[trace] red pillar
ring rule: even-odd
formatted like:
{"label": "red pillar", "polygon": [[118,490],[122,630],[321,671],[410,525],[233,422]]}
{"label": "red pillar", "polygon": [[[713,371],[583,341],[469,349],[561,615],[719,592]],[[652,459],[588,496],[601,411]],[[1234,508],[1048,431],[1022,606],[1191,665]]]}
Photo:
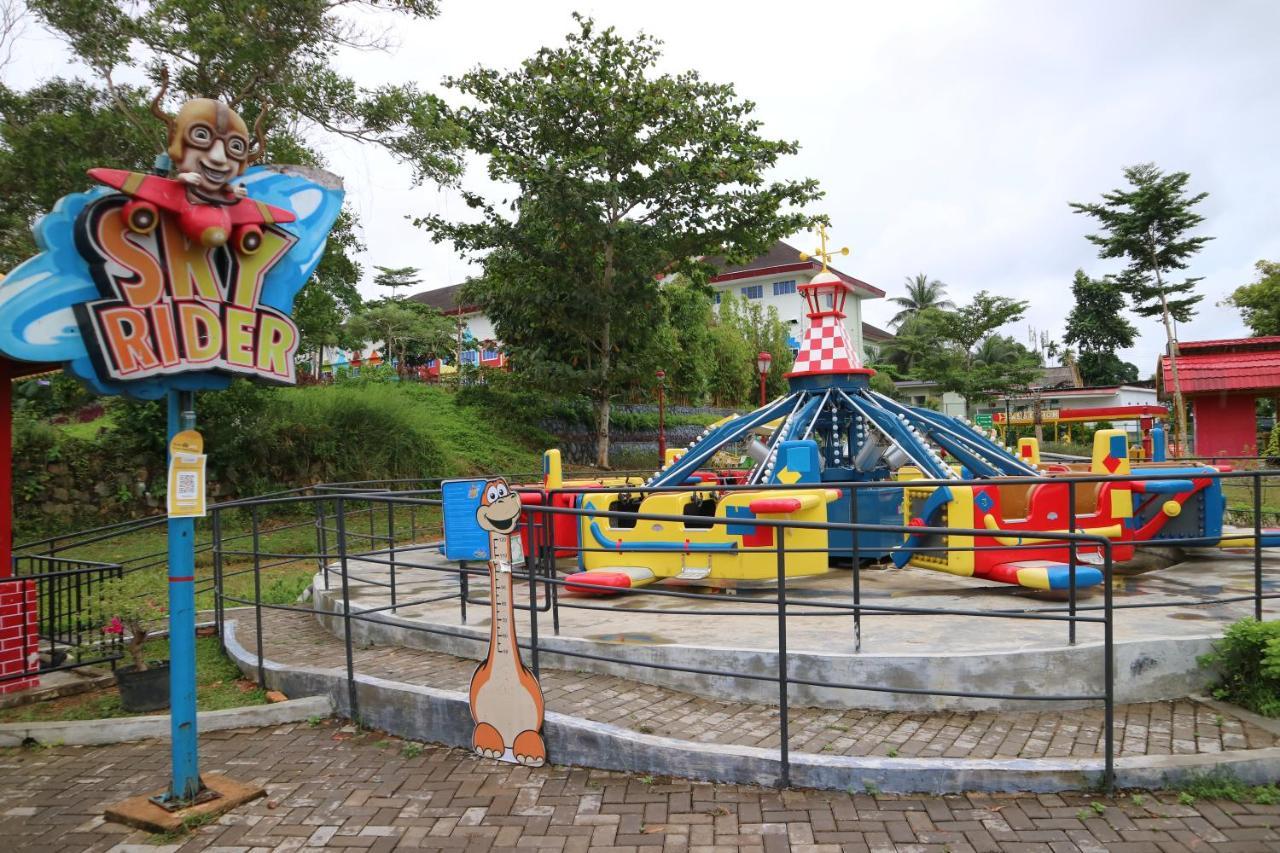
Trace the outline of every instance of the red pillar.
{"label": "red pillar", "polygon": [[0,357],[0,578],[8,578],[12,571],[12,548],[13,532],[12,507],[12,363]]}

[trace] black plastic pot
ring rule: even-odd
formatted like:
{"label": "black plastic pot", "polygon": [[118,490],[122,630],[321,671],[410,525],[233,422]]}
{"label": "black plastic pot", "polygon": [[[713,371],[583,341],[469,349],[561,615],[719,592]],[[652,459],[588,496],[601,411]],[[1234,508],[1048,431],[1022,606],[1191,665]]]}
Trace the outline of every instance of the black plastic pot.
{"label": "black plastic pot", "polygon": [[148,662],[148,669],[139,671],[133,666],[118,667],[115,671],[115,676],[124,709],[133,712],[154,711],[167,709],[169,705],[169,661]]}

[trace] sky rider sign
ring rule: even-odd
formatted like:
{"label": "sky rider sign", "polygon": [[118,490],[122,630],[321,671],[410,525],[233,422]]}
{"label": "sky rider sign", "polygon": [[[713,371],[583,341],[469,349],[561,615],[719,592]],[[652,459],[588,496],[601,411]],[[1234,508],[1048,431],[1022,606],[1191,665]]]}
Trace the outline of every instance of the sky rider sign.
{"label": "sky rider sign", "polygon": [[100,187],[63,197],[33,228],[40,252],[0,280],[0,354],[19,361],[59,363],[99,393],[156,399],[169,391],[224,388],[236,376],[277,383],[294,384],[298,331],[290,316],[294,299],[319,262],[344,196],[339,179],[325,172],[303,167],[250,165],[261,147],[251,145],[242,119],[222,103],[199,98],[184,105],[170,125],[168,154],[174,177],[103,168],[88,172]]}

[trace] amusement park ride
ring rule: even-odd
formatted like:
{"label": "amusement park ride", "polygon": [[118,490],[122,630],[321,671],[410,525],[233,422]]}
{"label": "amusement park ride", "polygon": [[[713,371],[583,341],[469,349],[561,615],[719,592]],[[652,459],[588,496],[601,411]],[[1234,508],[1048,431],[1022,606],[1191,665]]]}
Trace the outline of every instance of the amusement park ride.
{"label": "amusement park ride", "polygon": [[[567,588],[582,594],[602,594],[664,580],[709,586],[775,579],[777,575],[776,536],[785,536],[787,577],[830,572],[832,562],[890,558],[897,567],[911,566],[1045,590],[1067,589],[1072,571],[1067,542],[1043,536],[1068,532],[1072,513],[1067,500],[1075,493],[1074,531],[1108,537],[1116,561],[1133,558],[1135,542],[1197,539],[1228,547],[1253,547],[1253,536],[1223,535],[1224,496],[1213,467],[1164,461],[1160,430],[1153,462],[1132,468],[1126,434],[1120,430],[1098,430],[1091,463],[1042,465],[1033,439],[1015,456],[970,421],[898,402],[870,388],[873,370],[862,366],[845,333],[843,309],[851,287],[827,269],[832,254],[820,227],[822,272],[797,289],[806,301],[810,324],[789,375],[790,392],[750,413],[728,418],[710,427],[683,451],[668,451],[666,463],[633,495],[617,488],[636,484],[623,480],[563,481],[557,451],[548,451],[544,484],[518,487],[525,506],[547,504],[637,516],[549,515],[558,555],[576,555],[580,572],[568,576]],[[856,556],[850,530],[760,525],[759,520],[848,523],[854,516],[861,524],[935,528],[928,535],[859,530]],[[706,469],[717,452],[745,444],[755,466],[727,479]],[[1088,587],[1103,581],[1097,547],[1076,546],[1075,586]],[[1131,475],[1134,480],[1069,484],[1073,477]],[[840,488],[836,484],[900,481],[900,487]],[[698,522],[653,521],[644,516],[699,516]],[[989,535],[938,534],[936,528],[989,531]],[[1280,530],[1263,535],[1264,547],[1280,546]],[[1011,478],[1051,478],[1057,482],[1003,483]],[[1142,473],[1176,478],[1143,481]],[[856,493],[856,514],[851,514],[850,491]]]}

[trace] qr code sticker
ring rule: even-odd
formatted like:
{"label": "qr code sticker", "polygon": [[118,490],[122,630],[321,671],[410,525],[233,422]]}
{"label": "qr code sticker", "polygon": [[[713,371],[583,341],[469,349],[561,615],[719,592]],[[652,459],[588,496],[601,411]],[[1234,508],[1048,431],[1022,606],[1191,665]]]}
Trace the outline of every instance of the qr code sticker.
{"label": "qr code sticker", "polygon": [[196,499],[198,495],[198,477],[196,472],[178,472],[177,477],[177,499],[190,501]]}

